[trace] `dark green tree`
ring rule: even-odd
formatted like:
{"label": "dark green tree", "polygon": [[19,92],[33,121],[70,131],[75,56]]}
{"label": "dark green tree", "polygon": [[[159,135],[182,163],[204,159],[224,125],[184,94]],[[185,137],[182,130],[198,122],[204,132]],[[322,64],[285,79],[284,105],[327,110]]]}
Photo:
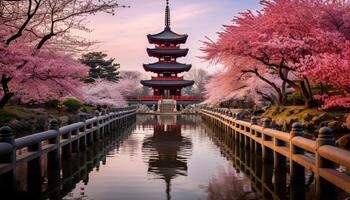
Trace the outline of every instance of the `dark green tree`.
{"label": "dark green tree", "polygon": [[107,54],[106,54],[102,52],[90,52],[88,53],[83,55],[81,59],[79,59],[81,63],[86,65],[90,68],[89,72],[89,76],[87,79],[83,80],[88,83],[93,83],[97,79],[104,79],[110,81],[117,81],[120,79],[119,72],[120,64],[114,63],[115,59],[114,58],[108,59],[107,58]]}

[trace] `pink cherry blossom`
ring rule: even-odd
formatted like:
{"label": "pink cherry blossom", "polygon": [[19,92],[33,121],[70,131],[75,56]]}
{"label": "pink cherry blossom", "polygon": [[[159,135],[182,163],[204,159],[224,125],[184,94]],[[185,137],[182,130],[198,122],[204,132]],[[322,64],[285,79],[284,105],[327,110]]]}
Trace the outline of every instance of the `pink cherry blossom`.
{"label": "pink cherry blossom", "polygon": [[[277,92],[285,90],[285,87],[277,88],[266,78],[266,74],[271,74],[274,78],[279,79],[304,97],[306,106],[313,106],[314,96],[311,89],[312,84],[322,84],[331,89],[326,94],[334,103],[338,99],[346,99],[350,96],[349,71],[350,13],[350,2],[339,0],[328,1],[310,0],[306,1],[294,0],[261,0],[262,9],[257,12],[246,11],[235,17],[231,25],[225,25],[223,31],[219,32],[217,41],[206,40],[202,49],[205,54],[204,59],[224,64],[226,68],[235,68],[236,73],[232,79],[249,74],[257,77],[269,85]],[[230,64],[236,60],[244,61],[240,65]],[[347,106],[348,104],[341,103],[337,106]]]}
{"label": "pink cherry blossom", "polygon": [[87,103],[95,105],[103,105],[116,106],[118,107],[127,105],[126,97],[132,92],[136,90],[139,86],[138,81],[129,79],[123,79],[118,82],[114,82],[102,80],[98,80],[92,84],[87,84],[82,87],[81,90],[83,94],[83,100]]}

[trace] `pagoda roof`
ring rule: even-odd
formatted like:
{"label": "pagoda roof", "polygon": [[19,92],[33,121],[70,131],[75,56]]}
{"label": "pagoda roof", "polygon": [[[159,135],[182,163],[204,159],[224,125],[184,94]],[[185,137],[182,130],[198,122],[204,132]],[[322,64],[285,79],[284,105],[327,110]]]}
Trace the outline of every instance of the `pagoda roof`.
{"label": "pagoda roof", "polygon": [[179,73],[183,72],[188,71],[191,69],[192,65],[183,64],[175,62],[158,62],[156,63],[148,64],[144,64],[143,66],[145,70],[145,71],[156,72],[154,73],[161,72],[174,72]]}
{"label": "pagoda roof", "polygon": [[158,58],[164,56],[169,56],[178,58],[179,57],[185,57],[188,53],[189,49],[168,49],[152,48],[154,49],[147,48],[147,52],[149,56],[156,57]]}
{"label": "pagoda roof", "polygon": [[149,43],[153,44],[168,43],[178,44],[182,44],[186,43],[188,36],[189,35],[183,34],[178,34],[174,32],[168,27],[166,27],[163,31],[157,34],[150,34],[147,36],[148,38]]}
{"label": "pagoda roof", "polygon": [[182,80],[144,80],[140,82],[142,83],[141,84],[148,87],[185,87],[192,86],[194,83],[194,81]]}

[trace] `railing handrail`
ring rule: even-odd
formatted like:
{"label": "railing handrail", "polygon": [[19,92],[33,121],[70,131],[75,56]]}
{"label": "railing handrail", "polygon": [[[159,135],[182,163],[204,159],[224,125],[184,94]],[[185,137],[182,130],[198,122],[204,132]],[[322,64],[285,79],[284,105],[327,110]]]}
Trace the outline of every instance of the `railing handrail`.
{"label": "railing handrail", "polygon": [[60,135],[65,134],[73,130],[77,130],[84,127],[85,123],[84,125],[84,122],[79,122],[72,124],[59,128],[59,131]]}
{"label": "railing handrail", "polygon": [[37,144],[43,141],[48,140],[52,138],[54,138],[58,136],[58,132],[54,130],[50,130],[43,132],[19,138],[15,140],[15,147],[16,149],[20,149],[31,145]]}
{"label": "railing handrail", "polygon": [[350,169],[350,151],[349,151],[342,149],[329,145],[324,145],[318,149],[318,153],[323,157],[329,160],[339,164],[349,169]]}

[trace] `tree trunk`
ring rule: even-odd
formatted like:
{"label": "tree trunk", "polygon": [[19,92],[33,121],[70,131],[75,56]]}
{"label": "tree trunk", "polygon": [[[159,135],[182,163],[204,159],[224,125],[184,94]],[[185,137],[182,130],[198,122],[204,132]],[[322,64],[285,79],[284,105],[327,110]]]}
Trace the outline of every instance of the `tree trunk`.
{"label": "tree trunk", "polygon": [[302,95],[305,103],[304,102],[304,106],[307,108],[311,108],[316,106],[315,101],[314,101],[312,92],[310,86],[306,77],[304,77],[304,80],[300,81],[299,80],[299,84],[292,80],[288,79],[289,78],[285,76],[286,74],[284,73],[282,65],[279,68],[279,75],[281,79],[294,89],[300,94]]}
{"label": "tree trunk", "polygon": [[4,107],[14,95],[13,93],[5,93],[1,99],[0,102],[0,109],[3,109]]}
{"label": "tree trunk", "polygon": [[14,95],[14,93],[10,92],[9,87],[8,89],[8,84],[12,79],[13,78],[5,75],[2,75],[1,82],[2,89],[3,91],[3,95],[0,101],[0,109],[3,109],[6,104],[7,104]]}
{"label": "tree trunk", "polygon": [[312,93],[312,92],[309,86],[307,86],[307,82],[303,81],[300,81],[300,92],[304,99],[304,106],[307,108],[311,108],[316,106]]}
{"label": "tree trunk", "polygon": [[278,93],[278,105],[280,106],[285,105],[285,95],[282,93]]}

